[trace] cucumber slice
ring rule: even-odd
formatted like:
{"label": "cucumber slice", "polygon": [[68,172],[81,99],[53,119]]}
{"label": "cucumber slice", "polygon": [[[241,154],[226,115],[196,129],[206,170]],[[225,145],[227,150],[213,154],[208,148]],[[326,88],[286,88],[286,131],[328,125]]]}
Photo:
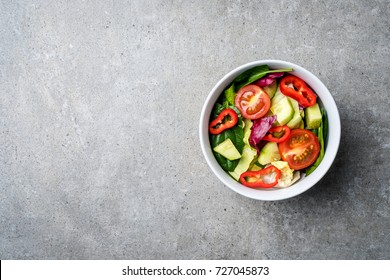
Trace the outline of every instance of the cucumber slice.
{"label": "cucumber slice", "polygon": [[270,163],[271,162],[275,161],[279,161],[281,158],[278,147],[277,143],[273,142],[268,142],[262,149],[259,156],[258,161],[261,165],[265,165]]}
{"label": "cucumber slice", "polygon": [[296,112],[300,113],[299,109],[299,105],[298,101],[295,100],[295,99],[288,97],[289,100],[291,105],[292,105],[293,108],[295,112]]}
{"label": "cucumber slice", "polygon": [[278,86],[276,91],[271,101],[271,106],[275,105],[276,104],[284,97],[286,96],[280,91],[280,87]]}
{"label": "cucumber slice", "polygon": [[283,96],[280,100],[280,101],[275,104],[271,106],[270,110],[277,116],[277,120],[280,125],[284,125],[288,123],[293,117],[294,113],[294,110],[289,100],[286,96]]}
{"label": "cucumber slice", "polygon": [[290,129],[294,129],[299,127],[300,123],[302,120],[301,113],[300,115],[299,105],[297,101],[295,99],[288,97],[289,100],[294,110],[294,114],[292,118],[287,124],[287,125]]}
{"label": "cucumber slice", "polygon": [[231,138],[229,138],[224,141],[220,143],[220,144],[213,148],[213,150],[223,156],[229,160],[232,160],[239,159],[241,156],[239,152],[230,139]]}
{"label": "cucumber slice", "polygon": [[273,98],[277,90],[278,86],[277,82],[275,79],[271,84],[263,88],[266,93],[267,93],[270,98]]}
{"label": "cucumber slice", "polygon": [[310,107],[305,108],[305,117],[307,129],[312,129],[319,128],[320,125],[322,121],[322,116],[318,103],[316,103],[316,104]]}
{"label": "cucumber slice", "polygon": [[232,176],[232,177],[238,181],[240,177],[241,174],[248,170],[250,165],[253,161],[257,155],[257,151],[249,145],[245,145],[243,149],[243,152],[238,164],[234,170],[234,171],[228,173]]}

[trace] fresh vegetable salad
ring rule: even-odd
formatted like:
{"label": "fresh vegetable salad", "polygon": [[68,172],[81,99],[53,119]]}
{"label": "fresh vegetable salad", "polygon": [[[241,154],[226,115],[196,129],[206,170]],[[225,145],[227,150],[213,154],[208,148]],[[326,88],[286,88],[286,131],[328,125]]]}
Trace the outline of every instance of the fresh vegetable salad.
{"label": "fresh vegetable salad", "polygon": [[222,168],[243,185],[250,188],[284,188],[290,186],[299,180],[301,176],[308,175],[314,171],[323,159],[325,150],[325,141],[328,130],[326,112],[318,102],[318,98],[315,92],[302,79],[289,73],[294,69],[289,68],[281,69],[271,69],[266,65],[261,65],[248,70],[240,75],[226,88],[217,101],[213,108],[210,119],[209,129],[211,145],[216,159]]}

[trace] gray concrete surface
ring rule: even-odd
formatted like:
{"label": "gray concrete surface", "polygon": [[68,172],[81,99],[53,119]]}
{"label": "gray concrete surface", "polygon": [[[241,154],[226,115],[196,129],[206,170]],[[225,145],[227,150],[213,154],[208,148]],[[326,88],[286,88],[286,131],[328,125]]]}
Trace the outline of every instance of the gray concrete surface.
{"label": "gray concrete surface", "polygon": [[[0,259],[390,259],[390,180],[389,71],[390,59],[389,1],[121,1],[3,1],[0,7]],[[219,182],[208,167],[201,153],[198,137],[198,123],[202,105],[215,82],[233,68],[254,60],[267,58],[287,60],[305,67],[317,75],[331,91],[339,107],[342,121],[342,140],[338,157],[327,176],[313,188],[299,197],[279,202],[254,201],[236,194]]]}

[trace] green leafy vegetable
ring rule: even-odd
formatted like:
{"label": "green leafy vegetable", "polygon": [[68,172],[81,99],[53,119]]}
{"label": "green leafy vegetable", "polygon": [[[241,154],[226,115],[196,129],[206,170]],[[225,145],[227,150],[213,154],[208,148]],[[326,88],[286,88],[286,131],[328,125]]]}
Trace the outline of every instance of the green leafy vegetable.
{"label": "green leafy vegetable", "polygon": [[233,83],[235,88],[237,91],[244,86],[248,85],[270,73],[284,72],[288,72],[293,70],[292,68],[288,68],[273,70],[269,69],[268,65],[262,65],[250,69],[246,71],[241,74],[235,79]]}
{"label": "green leafy vegetable", "polygon": [[327,144],[328,130],[328,119],[326,115],[326,111],[323,109],[321,109],[321,111],[323,115],[323,132],[324,146],[328,145]]}
{"label": "green leafy vegetable", "polygon": [[306,171],[306,177],[310,174],[319,166],[323,159],[325,152],[325,140],[327,136],[328,130],[328,121],[325,110],[321,108],[322,118],[322,122],[319,128],[318,129],[318,135],[317,135],[320,145],[320,151],[317,159],[314,163],[314,164],[307,168]]}
{"label": "green leafy vegetable", "polygon": [[229,88],[224,91],[224,93],[225,97],[229,104],[230,105],[234,106],[235,102],[235,98],[236,94],[234,88],[234,84],[232,84]]}

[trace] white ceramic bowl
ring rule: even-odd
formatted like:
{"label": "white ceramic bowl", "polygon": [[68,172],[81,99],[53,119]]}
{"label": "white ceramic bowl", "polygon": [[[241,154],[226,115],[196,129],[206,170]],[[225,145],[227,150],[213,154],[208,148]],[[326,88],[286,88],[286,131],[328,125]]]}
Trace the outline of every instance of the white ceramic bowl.
{"label": "white ceramic bowl", "polygon": [[[280,200],[290,198],[299,195],[314,186],[327,172],[331,166],[336,156],[340,142],[341,132],[341,127],[339,113],[335,102],[329,91],[321,81],[313,74],[307,70],[295,64],[284,61],[276,60],[259,60],[241,66],[233,70],[222,78],[214,87],[209,94],[205,102],[201,113],[199,131],[201,148],[209,166],[214,173],[221,181],[225,185],[236,192],[247,197],[259,200],[270,201]],[[268,65],[272,69],[293,68],[292,74],[301,78],[315,91],[327,113],[329,125],[327,144],[324,157],[320,165],[308,177],[303,177],[297,182],[288,188],[254,189],[248,188],[236,181],[226,172],[220,167],[213,154],[209,139],[209,135],[208,128],[212,109],[216,101],[225,88],[239,75],[250,68],[264,64]]]}

